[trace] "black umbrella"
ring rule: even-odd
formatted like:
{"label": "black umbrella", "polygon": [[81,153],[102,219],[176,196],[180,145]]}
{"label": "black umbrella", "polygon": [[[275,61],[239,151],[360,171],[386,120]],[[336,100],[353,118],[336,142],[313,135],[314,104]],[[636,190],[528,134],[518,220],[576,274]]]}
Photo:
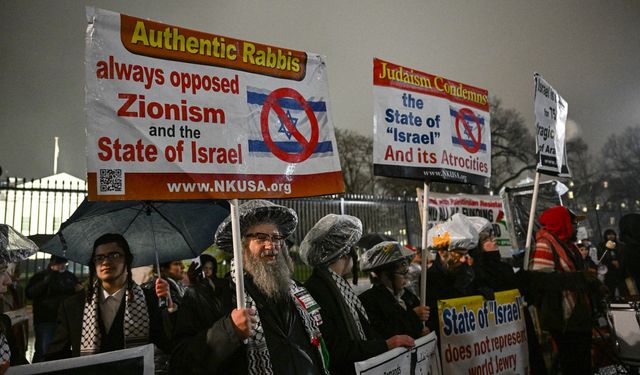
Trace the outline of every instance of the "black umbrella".
{"label": "black umbrella", "polygon": [[42,251],[61,256],[82,264],[89,265],[94,241],[104,233],[118,233],[124,236],[128,243],[134,256],[133,267],[154,264],[158,253],[160,263],[196,257],[213,243],[217,226],[230,214],[227,201],[203,200],[173,201],[100,201],[90,202],[85,199],[69,219],[62,224],[57,234],[43,246]]}

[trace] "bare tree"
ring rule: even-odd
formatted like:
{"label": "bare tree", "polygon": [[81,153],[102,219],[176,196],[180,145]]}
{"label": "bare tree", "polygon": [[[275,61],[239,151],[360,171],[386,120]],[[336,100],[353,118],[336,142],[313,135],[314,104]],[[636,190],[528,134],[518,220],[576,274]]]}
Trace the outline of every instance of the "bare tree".
{"label": "bare tree", "polygon": [[637,178],[640,174],[640,126],[626,128],[621,134],[614,134],[610,136],[603,147],[601,152],[605,169],[605,174],[604,178],[610,182],[610,193],[621,199],[628,199],[637,200],[640,196],[640,186],[637,182]]}
{"label": "bare tree", "polygon": [[498,191],[504,186],[520,177],[524,172],[534,171],[536,166],[535,139],[531,134],[521,114],[514,109],[503,108],[500,98],[493,97],[490,104],[491,122],[492,171],[491,185],[492,191]]}
{"label": "bare tree", "polygon": [[340,161],[345,183],[345,189],[346,193],[355,194],[374,194],[373,163],[373,141],[371,137],[361,135],[349,130],[344,130],[336,128],[335,133],[337,145],[340,157]]}

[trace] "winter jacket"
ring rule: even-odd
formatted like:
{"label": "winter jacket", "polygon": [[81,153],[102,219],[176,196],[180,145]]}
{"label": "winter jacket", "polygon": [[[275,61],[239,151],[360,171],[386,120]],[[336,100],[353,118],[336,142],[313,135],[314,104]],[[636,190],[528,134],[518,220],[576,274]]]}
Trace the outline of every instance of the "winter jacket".
{"label": "winter jacket", "polygon": [[[236,334],[230,313],[235,308],[232,299],[236,292],[229,286],[229,279],[222,283],[215,283],[215,289],[204,283],[188,289],[179,308],[174,337],[177,343],[171,356],[171,372],[177,374],[248,374],[248,365],[246,347],[240,337]],[[307,334],[302,319],[292,301],[288,299],[274,303],[261,293],[249,275],[245,275],[245,290],[254,299],[263,328],[274,374],[293,375],[318,375],[323,373],[322,360]]]}
{"label": "winter jacket", "polygon": [[62,301],[75,293],[75,288],[79,281],[74,274],[68,271],[60,273],[48,268],[33,275],[29,281],[25,291],[27,298],[33,300],[33,312],[34,324],[45,323],[55,323],[56,321],[59,307]]}
{"label": "winter jacket", "polygon": [[373,332],[367,320],[359,314],[361,325],[368,340],[364,341],[359,338],[353,317],[344,299],[327,270],[316,267],[308,280],[304,284],[311,295],[320,306],[323,323],[319,327],[326,342],[330,356],[330,371],[332,375],[349,374],[355,374],[354,362],[361,361],[382,354],[388,350],[386,343],[378,334]]}
{"label": "winter jacket", "polygon": [[387,339],[395,335],[408,335],[416,339],[421,336],[423,326],[422,322],[412,309],[420,305],[419,299],[406,287],[401,297],[407,307],[404,309],[393,295],[391,291],[382,284],[376,284],[371,288],[364,292],[359,296],[367,312],[372,328],[384,338]]}

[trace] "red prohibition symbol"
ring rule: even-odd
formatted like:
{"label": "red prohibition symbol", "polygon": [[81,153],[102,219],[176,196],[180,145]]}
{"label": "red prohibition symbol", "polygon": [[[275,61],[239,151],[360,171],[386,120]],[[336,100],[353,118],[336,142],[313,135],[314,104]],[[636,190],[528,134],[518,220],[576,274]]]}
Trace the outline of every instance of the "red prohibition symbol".
{"label": "red prohibition symbol", "polygon": [[[482,133],[480,124],[479,120],[475,114],[471,109],[467,108],[462,108],[457,112],[455,124],[457,136],[460,142],[464,149],[471,153],[476,153],[480,149],[482,141]],[[469,136],[471,141],[471,145],[468,145],[466,141],[462,137],[460,125],[462,125],[466,131]],[[474,132],[472,128],[465,118],[465,116],[471,117],[476,126],[478,135],[474,136]]]}
{"label": "red prohibition symbol", "polygon": [[[312,154],[318,144],[319,134],[318,121],[310,105],[299,92],[291,88],[280,88],[271,92],[264,101],[260,119],[261,131],[266,144],[273,154],[281,160],[290,163],[299,163],[309,158]],[[277,115],[279,120],[302,147],[302,151],[290,153],[278,147],[272,139],[269,129],[269,114],[272,109]],[[304,110],[309,120],[311,131],[310,139],[307,140],[294,125],[286,114],[282,107],[277,101],[281,98],[291,98],[297,102]]]}

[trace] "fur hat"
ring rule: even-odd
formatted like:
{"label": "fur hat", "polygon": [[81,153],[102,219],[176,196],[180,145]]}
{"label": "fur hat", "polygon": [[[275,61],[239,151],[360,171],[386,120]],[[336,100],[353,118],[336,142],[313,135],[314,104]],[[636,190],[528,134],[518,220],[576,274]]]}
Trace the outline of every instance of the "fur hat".
{"label": "fur hat", "polygon": [[[274,223],[278,228],[281,235],[287,237],[293,233],[298,223],[298,217],[294,210],[284,206],[278,205],[266,200],[251,200],[239,205],[239,216],[241,237],[245,235],[248,228],[263,223]],[[233,252],[233,244],[231,222],[231,214],[219,225],[215,235],[215,244],[222,250],[229,253]]]}

